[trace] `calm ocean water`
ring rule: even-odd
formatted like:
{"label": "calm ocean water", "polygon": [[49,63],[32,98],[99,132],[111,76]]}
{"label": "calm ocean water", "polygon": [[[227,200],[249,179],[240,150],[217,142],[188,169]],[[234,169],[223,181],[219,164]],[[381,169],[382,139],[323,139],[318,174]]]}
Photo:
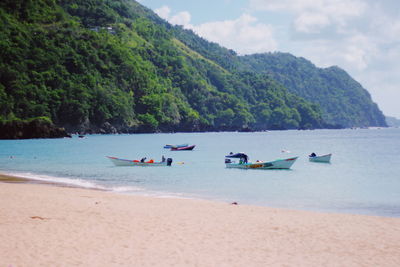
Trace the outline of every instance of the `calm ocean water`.
{"label": "calm ocean water", "polygon": [[[234,132],[212,133],[143,134],[127,135],[90,135],[85,138],[58,139],[0,140],[0,172],[39,180],[50,181],[92,188],[99,188],[124,193],[168,197],[196,198],[264,206],[321,211],[400,217],[400,129],[390,128],[376,129],[292,131],[274,131],[254,133],[240,133]],[[224,156],[230,152],[246,152],[252,160],[272,160],[293,156],[300,156],[290,170],[252,170],[226,169],[224,165]],[[173,167],[116,167],[105,157],[106,155],[137,160],[144,157],[160,160],[162,156],[174,158]],[[308,156],[312,151],[318,154],[333,153],[331,164],[308,162]],[[182,143],[196,144],[195,150],[174,152],[162,148],[166,144],[179,144]]]}

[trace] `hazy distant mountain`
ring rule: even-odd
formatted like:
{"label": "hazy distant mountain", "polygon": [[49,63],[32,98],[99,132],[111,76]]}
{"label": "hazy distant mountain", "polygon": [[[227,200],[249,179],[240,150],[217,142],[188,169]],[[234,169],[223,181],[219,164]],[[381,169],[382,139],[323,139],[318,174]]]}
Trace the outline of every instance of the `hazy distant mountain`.
{"label": "hazy distant mountain", "polygon": [[394,117],[386,116],[386,121],[388,126],[391,127],[400,127],[400,119],[398,119]]}

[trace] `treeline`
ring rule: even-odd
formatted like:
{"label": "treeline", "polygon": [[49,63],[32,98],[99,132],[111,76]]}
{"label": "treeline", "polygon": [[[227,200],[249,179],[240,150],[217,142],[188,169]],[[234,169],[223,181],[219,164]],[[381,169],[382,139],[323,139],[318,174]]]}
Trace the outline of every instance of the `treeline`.
{"label": "treeline", "polygon": [[0,6],[0,121],[24,120],[39,117],[45,117],[56,125],[64,127],[70,132],[101,132],[105,133],[122,132],[195,131],[288,129],[332,127],[333,123],[327,124],[322,117],[323,113],[320,106],[290,92],[270,74],[248,68],[234,52],[204,40],[191,32],[170,25],[148,9],[133,1],[123,0],[30,0],[2,0]]}

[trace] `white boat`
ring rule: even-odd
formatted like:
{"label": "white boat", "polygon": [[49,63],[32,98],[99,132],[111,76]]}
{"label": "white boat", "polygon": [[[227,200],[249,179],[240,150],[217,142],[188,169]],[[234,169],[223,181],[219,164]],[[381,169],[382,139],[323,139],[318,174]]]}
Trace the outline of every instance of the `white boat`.
{"label": "white boat", "polygon": [[141,166],[145,167],[150,166],[148,167],[165,166],[171,166],[172,162],[172,158],[169,158],[164,161],[157,162],[152,160],[146,161],[147,162],[142,162],[138,160],[133,160],[117,158],[117,157],[106,156],[110,161],[114,163],[115,166]]}
{"label": "white boat", "polygon": [[[291,167],[297,159],[299,157],[293,157],[284,159],[280,159],[273,161],[265,162],[261,161],[253,162],[245,162],[247,161],[247,156],[243,153],[237,153],[237,154],[225,156],[229,159],[225,160],[226,167],[229,168],[251,169],[290,169]],[[240,159],[239,163],[233,162],[228,158],[240,158]],[[246,159],[244,162],[242,159]]]}
{"label": "white boat", "polygon": [[315,155],[315,156],[310,155],[309,157],[309,161],[312,162],[316,162],[329,163],[331,159],[332,154],[328,154],[319,156]]}

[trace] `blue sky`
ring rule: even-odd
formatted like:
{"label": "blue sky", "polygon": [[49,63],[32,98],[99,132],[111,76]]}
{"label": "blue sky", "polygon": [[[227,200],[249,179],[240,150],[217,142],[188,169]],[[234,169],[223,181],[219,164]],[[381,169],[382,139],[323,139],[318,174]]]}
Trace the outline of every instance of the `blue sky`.
{"label": "blue sky", "polygon": [[200,1],[176,0],[140,0],[139,2],[155,11],[160,16],[173,24],[178,24],[191,29],[204,38],[236,51],[240,54],[246,54],[277,51],[286,52],[308,59],[319,67],[338,66],[344,69],[370,92],[373,101],[377,103],[385,115],[400,118],[400,36],[400,0],[383,0],[379,1],[369,0],[204,0]]}

